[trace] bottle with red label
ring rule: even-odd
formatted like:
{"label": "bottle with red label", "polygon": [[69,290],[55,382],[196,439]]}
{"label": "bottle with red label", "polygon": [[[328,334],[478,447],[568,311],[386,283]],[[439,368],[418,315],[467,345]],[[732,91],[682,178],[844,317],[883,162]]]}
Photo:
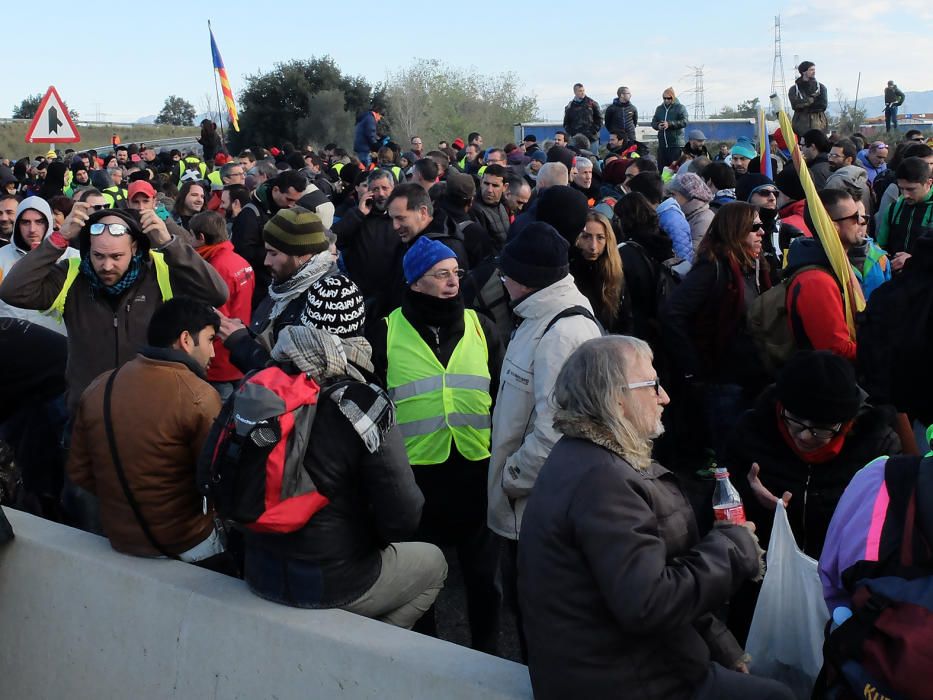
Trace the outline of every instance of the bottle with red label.
{"label": "bottle with red label", "polygon": [[729,473],[725,468],[717,467],[714,471],[716,483],[713,495],[714,520],[741,524],[746,522],[744,507],[741,497],[729,479]]}

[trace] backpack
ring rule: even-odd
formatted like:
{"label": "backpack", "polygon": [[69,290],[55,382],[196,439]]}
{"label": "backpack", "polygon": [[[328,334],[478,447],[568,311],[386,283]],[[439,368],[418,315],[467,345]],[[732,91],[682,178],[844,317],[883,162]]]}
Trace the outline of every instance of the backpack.
{"label": "backpack", "polygon": [[602,326],[589,309],[580,305],[575,305],[564,309],[554,316],[545,327],[542,333],[542,337],[559,321],[565,318],[576,316],[584,316],[594,323],[599,329],[601,335],[605,335],[605,331]]}
{"label": "backpack", "polygon": [[798,269],[794,273],[760,295],[750,303],[747,315],[747,328],[757,348],[764,369],[773,377],[798,349],[790,324],[787,308],[787,296],[790,285],[797,276],[808,269],[825,269],[818,265],[807,265]]}
{"label": "backpack", "polygon": [[515,327],[513,315],[509,302],[509,297],[497,273],[497,258],[489,258],[469,270],[462,281],[462,293],[466,306],[484,315],[494,323],[504,346],[507,345]]}
{"label": "backpack", "polygon": [[[313,515],[330,502],[317,489],[304,465],[304,457],[318,404],[325,394],[314,380],[304,373],[288,374],[278,367],[272,366],[248,375],[235,393],[228,398],[209,433],[197,465],[197,482],[200,493],[206,498],[211,498],[218,515],[260,533],[290,533],[302,528]],[[327,395],[342,384],[328,386]]]}
{"label": "backpack", "polygon": [[933,655],[933,502],[933,458],[899,457],[888,459],[885,465],[884,486],[890,496],[880,533],[879,562],[859,561],[843,573],[843,582],[852,595],[852,616],[828,632],[824,646],[824,666],[817,681],[814,697],[856,697],[919,700],[933,697],[929,681],[929,665]]}
{"label": "backpack", "polygon": [[648,251],[640,244],[634,241],[623,241],[618,247],[631,245],[641,253],[655,280],[655,291],[654,300],[655,318],[657,318],[676,288],[684,279],[692,266],[690,262],[678,256],[674,256],[659,263],[649,255]]}

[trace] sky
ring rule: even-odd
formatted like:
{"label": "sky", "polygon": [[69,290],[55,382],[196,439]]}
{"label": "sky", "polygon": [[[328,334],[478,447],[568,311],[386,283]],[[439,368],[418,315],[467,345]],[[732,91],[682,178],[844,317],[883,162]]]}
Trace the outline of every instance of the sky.
{"label": "sky", "polygon": [[379,83],[417,58],[438,59],[455,67],[485,74],[516,72],[526,93],[537,97],[540,117],[559,121],[575,82],[583,82],[589,95],[601,103],[609,102],[623,83],[632,89],[632,101],[647,119],[665,87],[673,86],[684,105],[694,105],[695,67],[703,67],[706,114],[757,96],[767,103],[772,78],[774,15],[781,14],[785,84],[788,88],[796,75],[795,60],[812,60],[833,101],[838,88],[853,100],[861,71],[859,95],[879,95],[890,78],[906,92],[933,89],[933,78],[926,59],[933,22],[933,2],[919,0],[869,4],[838,0],[767,2],[668,2],[660,12],[653,3],[628,3],[614,15],[598,3],[577,7],[564,1],[540,0],[527,5],[479,0],[466,4],[416,0],[400,3],[264,3],[253,0],[228,0],[223,3],[176,2],[101,4],[56,0],[43,4],[39,21],[32,3],[5,3],[3,10],[7,56],[19,58],[4,75],[6,104],[0,104],[0,116],[8,117],[21,99],[54,85],[64,100],[86,120],[132,121],[159,112],[166,97],[174,94],[190,101],[199,113],[217,108],[207,23],[210,19],[235,96],[243,86],[245,76],[271,70],[279,62],[330,54],[343,72]]}

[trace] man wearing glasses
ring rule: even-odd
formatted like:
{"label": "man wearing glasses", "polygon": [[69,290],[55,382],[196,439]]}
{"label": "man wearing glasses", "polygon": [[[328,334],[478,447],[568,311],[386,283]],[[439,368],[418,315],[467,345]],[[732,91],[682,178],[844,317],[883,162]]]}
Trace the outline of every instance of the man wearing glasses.
{"label": "man wearing glasses", "polygon": [[[453,250],[443,243],[421,235],[402,258],[406,287],[401,306],[371,328],[375,372],[383,379],[396,406],[398,424],[415,478],[425,498],[420,527],[413,539],[456,548],[463,570],[473,648],[496,654],[501,588],[497,580],[498,541],[486,525],[486,481],[490,452],[491,409],[503,351],[493,322],[465,307],[459,288],[463,271]],[[433,608],[425,614],[413,629],[436,636]]]}
{"label": "man wearing glasses", "polygon": [[[801,349],[829,350],[852,362],[856,360],[856,342],[850,335],[846,320],[841,288],[833,272],[828,258],[819,239],[800,237],[791,242],[784,276],[790,278],[786,298],[786,307],[796,346]],[[844,252],[863,242],[866,233],[867,216],[848,190],[826,189],[818,194],[834,224]],[[809,230],[815,230],[808,211],[806,221]]]}
{"label": "man wearing glasses", "polygon": [[[13,267],[31,251],[40,246],[45,237],[52,233],[52,214],[49,204],[41,197],[33,196],[25,199],[17,206],[10,243],[0,250],[0,282],[9,275]],[[64,327],[53,319],[37,310],[18,308],[0,301],[0,317],[20,318],[62,334],[66,333]],[[76,249],[68,247],[56,260],[63,260],[80,255]]]}
{"label": "man wearing glasses", "polygon": [[[747,519],[756,523],[758,537],[763,544],[768,542],[778,498],[784,499],[788,518],[798,546],[810,557],[820,557],[832,515],[846,487],[857,471],[880,455],[897,455],[902,448],[893,428],[894,411],[889,407],[868,404],[866,395],[857,384],[855,371],[851,363],[827,351],[800,351],[792,357],[779,375],[776,384],[766,389],[757,399],[754,407],[744,414],[732,432],[720,464],[728,469],[743,499]],[[738,639],[745,639],[751,619],[758,586],[744,586],[732,602],[729,625]]]}
{"label": "man wearing glasses", "polygon": [[[224,303],[227,296],[226,285],[209,264],[186,242],[172,235],[153,209],[140,211],[138,218],[123,210],[90,211],[87,202],[76,202],[60,230],[47,237],[11,271],[0,286],[0,299],[11,305],[45,311],[62,320],[68,332],[67,405],[72,416],[82,392],[95,377],[128,361],[146,344],[146,330],[154,311],[172,296],[190,296],[216,307]],[[73,240],[81,252],[75,262],[59,260]]]}
{"label": "man wearing glasses", "polygon": [[411,152],[415,154],[416,159],[420,159],[424,157],[423,142],[420,136],[413,136],[410,141],[411,148]]}

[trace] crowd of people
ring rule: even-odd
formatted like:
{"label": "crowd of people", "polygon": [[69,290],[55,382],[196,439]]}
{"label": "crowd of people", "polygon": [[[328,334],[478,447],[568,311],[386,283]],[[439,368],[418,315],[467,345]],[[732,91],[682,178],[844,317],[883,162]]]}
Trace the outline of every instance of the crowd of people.
{"label": "crowd of people", "polygon": [[[104,536],[122,554],[176,559],[242,578],[255,594],[280,604],[342,609],[437,636],[435,607],[449,573],[445,554],[459,559],[472,647],[498,654],[503,615],[514,614],[536,697],[608,697],[630,687],[651,698],[791,698],[782,684],[752,675],[744,646],[759,593],[775,507],[782,500],[799,548],[818,560],[829,607],[853,606],[849,567],[886,560],[887,539],[870,554],[849,544],[876,509],[838,509],[866,465],[874,465],[873,488],[885,478],[884,457],[925,454],[933,411],[933,149],[918,130],[896,143],[827,131],[825,88],[807,61],[789,95],[795,134],[775,132],[766,145],[743,138],[710,151],[670,87],[652,115],[657,147],[636,140],[639,112],[624,85],[604,113],[579,82],[555,138],[490,145],[476,132],[428,147],[418,134],[397,141],[385,132],[379,103],[358,118],[352,146],[281,143],[233,153],[208,133],[198,154],[129,143],[103,153],[66,151],[0,164],[0,502]],[[231,521],[198,486],[198,466],[226,436],[220,428],[235,401],[262,400],[260,389],[281,392],[315,411],[278,410],[279,460],[298,465],[305,490],[320,500],[309,517],[287,533]],[[748,523],[713,521],[714,471],[724,466],[743,497]],[[274,385],[258,381],[268,367],[303,381]],[[892,91],[889,118],[904,98]]]}

